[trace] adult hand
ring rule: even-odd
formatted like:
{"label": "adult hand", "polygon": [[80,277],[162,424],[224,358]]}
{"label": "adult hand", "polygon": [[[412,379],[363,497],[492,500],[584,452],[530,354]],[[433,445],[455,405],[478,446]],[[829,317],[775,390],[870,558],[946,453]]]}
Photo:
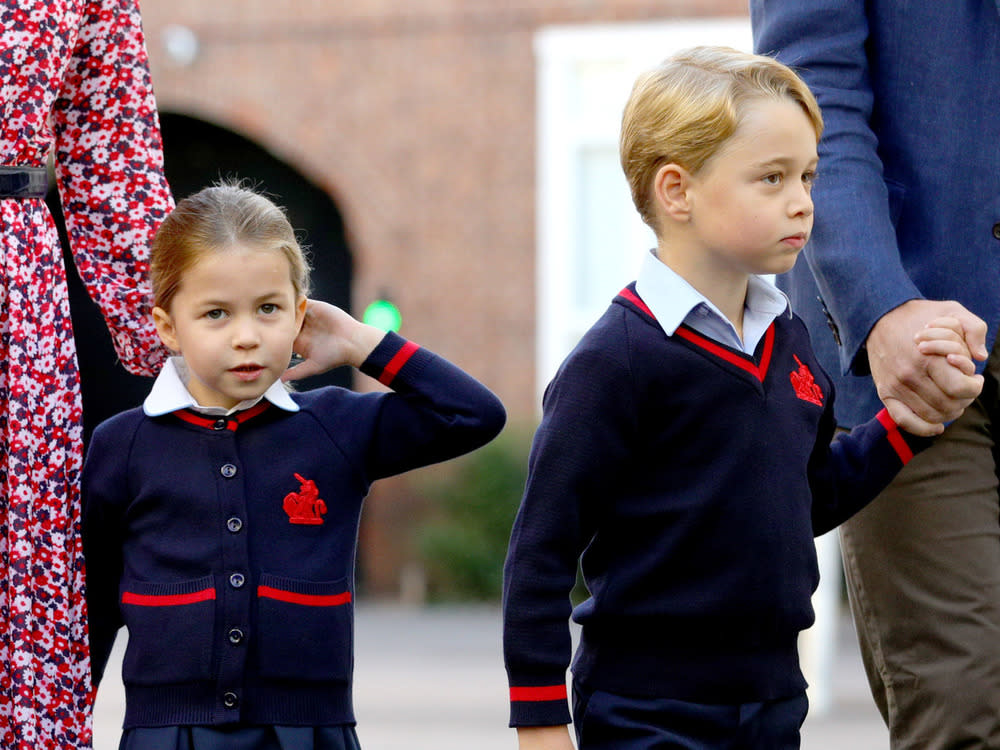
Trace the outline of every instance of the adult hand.
{"label": "adult hand", "polygon": [[943,423],[956,419],[982,390],[982,375],[971,375],[951,365],[945,357],[921,354],[914,340],[927,323],[942,317],[951,317],[960,322],[971,358],[984,361],[988,355],[985,345],[986,323],[957,302],[914,299],[886,313],[873,327],[866,342],[871,373],[880,398],[897,425],[912,434],[930,436],[944,431]]}

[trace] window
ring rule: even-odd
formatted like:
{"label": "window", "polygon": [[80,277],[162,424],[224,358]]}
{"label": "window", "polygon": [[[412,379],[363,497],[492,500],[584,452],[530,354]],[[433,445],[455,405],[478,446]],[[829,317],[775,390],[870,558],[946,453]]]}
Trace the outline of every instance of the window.
{"label": "window", "polygon": [[752,43],[748,17],[607,26],[553,27],[539,31],[535,41],[538,74],[537,237],[538,259],[537,385],[539,394],[578,339],[603,312],[614,295],[634,277],[643,253],[655,245],[653,233],[638,219],[617,155],[621,113],[636,76],[674,51],[699,44],[722,44],[750,51]]}

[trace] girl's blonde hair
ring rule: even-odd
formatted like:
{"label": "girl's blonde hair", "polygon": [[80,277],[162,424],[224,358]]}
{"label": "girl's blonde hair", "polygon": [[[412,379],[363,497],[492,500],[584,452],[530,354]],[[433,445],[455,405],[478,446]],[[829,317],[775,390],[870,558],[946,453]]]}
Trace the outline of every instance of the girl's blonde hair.
{"label": "girl's blonde hair", "polygon": [[185,272],[207,253],[224,251],[238,246],[281,251],[289,262],[293,287],[297,296],[308,296],[310,283],[308,261],[283,210],[267,198],[235,182],[223,182],[204,189],[180,201],[158,229],[151,247],[150,276],[153,289],[154,305],[168,311]]}
{"label": "girl's blonde hair", "polygon": [[678,53],[638,78],[623,113],[620,141],[620,160],[631,190],[633,201],[643,220],[656,231],[651,185],[659,167],[674,162],[696,174],[738,128],[745,103],[762,98],[789,98],[800,106],[809,119],[819,140],[823,127],[820,108],[808,87],[789,67],[769,57],[740,52],[726,47],[695,47]]}

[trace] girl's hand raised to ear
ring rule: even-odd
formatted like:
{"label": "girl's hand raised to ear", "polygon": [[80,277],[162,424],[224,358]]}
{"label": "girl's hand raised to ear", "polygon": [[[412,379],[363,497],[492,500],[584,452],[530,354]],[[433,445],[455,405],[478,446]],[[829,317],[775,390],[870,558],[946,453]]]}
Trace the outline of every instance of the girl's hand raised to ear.
{"label": "girl's hand raised to ear", "polygon": [[359,367],[368,357],[385,335],[383,331],[360,322],[338,307],[318,300],[309,300],[301,330],[293,345],[293,351],[304,359],[282,375],[282,380],[287,381],[313,376],[344,365]]}

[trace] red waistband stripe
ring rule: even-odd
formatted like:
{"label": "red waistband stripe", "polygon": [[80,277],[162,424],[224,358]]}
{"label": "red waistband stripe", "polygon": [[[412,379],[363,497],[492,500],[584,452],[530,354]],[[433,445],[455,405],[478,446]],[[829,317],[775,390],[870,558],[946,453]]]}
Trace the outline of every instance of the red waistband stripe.
{"label": "red waistband stripe", "polygon": [[258,589],[258,597],[272,599],[284,602],[316,607],[339,606],[349,603],[352,599],[351,593],[347,592],[331,595],[325,595],[303,594],[261,585]]}
{"label": "red waistband stripe", "polygon": [[565,684],[546,686],[534,687],[510,687],[510,701],[534,702],[563,700],[567,700],[567,689]]}
{"label": "red waistband stripe", "polygon": [[407,341],[401,348],[392,358],[386,366],[377,380],[388,387],[402,368],[420,348],[417,344]]}
{"label": "red waistband stripe", "polygon": [[215,589],[210,588],[186,594],[160,595],[145,595],[127,591],[122,593],[122,603],[143,606],[179,606],[197,603],[216,599]]}

